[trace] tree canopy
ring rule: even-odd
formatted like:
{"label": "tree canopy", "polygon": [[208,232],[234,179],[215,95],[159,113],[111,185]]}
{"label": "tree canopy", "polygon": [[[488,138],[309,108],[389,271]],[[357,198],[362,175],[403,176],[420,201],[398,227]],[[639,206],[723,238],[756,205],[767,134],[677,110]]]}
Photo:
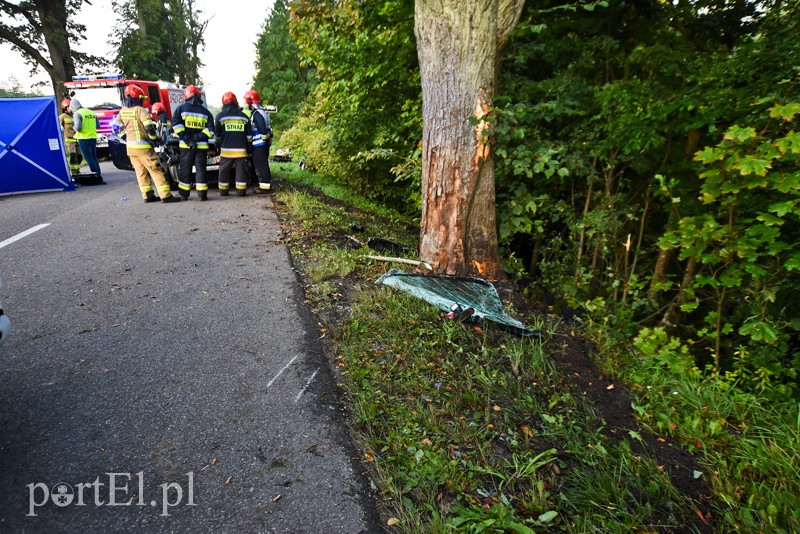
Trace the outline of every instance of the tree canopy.
{"label": "tree canopy", "polygon": [[125,77],[153,80],[164,80],[184,84],[201,84],[199,73],[202,63],[198,57],[203,44],[203,35],[208,22],[202,20],[202,13],[196,8],[194,0],[114,0],[114,9],[119,18],[114,31],[117,52],[114,61]]}
{"label": "tree canopy", "polygon": [[15,3],[5,0],[0,0],[0,15],[5,15],[0,21],[0,40],[10,43],[15,50],[19,52],[34,71],[40,67],[44,69],[50,77],[56,96],[64,94],[64,82],[69,80],[76,72],[76,66],[95,65],[102,65],[105,59],[77,51],[76,46],[85,39],[85,26],[77,23],[74,16],[86,5],[92,5],[88,0],[50,0],[24,1]]}

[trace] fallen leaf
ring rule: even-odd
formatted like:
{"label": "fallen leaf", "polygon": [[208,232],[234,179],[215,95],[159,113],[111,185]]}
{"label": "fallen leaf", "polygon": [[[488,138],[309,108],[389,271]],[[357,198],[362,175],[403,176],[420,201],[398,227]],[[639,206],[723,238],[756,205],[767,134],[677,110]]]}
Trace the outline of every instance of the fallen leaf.
{"label": "fallen leaf", "polygon": [[533,432],[530,427],[526,425],[521,425],[521,429],[523,433],[526,437],[533,437]]}
{"label": "fallen leaf", "polygon": [[422,439],[420,443],[424,445],[431,445],[432,443],[430,439],[426,437],[427,438]]}
{"label": "fallen leaf", "polygon": [[215,465],[217,462],[217,458],[215,457],[211,459],[209,463],[212,465]]}
{"label": "fallen leaf", "polygon": [[393,526],[398,524],[399,522],[400,521],[396,518],[392,517],[387,521],[387,525],[389,526]]}
{"label": "fallen leaf", "polygon": [[609,390],[613,390],[615,386],[612,384],[611,384],[605,389]]}
{"label": "fallen leaf", "polygon": [[494,404],[493,409],[495,412],[499,412],[502,411],[502,407],[498,406],[499,405],[495,405]]}

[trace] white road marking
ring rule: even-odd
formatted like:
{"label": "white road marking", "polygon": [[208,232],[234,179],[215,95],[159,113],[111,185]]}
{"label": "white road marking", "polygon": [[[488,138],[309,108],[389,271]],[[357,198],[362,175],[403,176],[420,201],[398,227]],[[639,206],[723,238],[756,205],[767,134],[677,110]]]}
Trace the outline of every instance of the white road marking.
{"label": "white road marking", "polygon": [[282,373],[297,359],[298,355],[295,355],[270,381],[267,385],[268,389]]}
{"label": "white road marking", "polygon": [[307,389],[315,377],[318,372],[320,368],[317,368],[315,371],[308,380],[305,385],[296,396],[294,400],[296,404]]}
{"label": "white road marking", "polygon": [[44,223],[31,228],[20,233],[4,241],[0,242],[0,249],[37,231],[42,229],[50,225],[50,223]]}

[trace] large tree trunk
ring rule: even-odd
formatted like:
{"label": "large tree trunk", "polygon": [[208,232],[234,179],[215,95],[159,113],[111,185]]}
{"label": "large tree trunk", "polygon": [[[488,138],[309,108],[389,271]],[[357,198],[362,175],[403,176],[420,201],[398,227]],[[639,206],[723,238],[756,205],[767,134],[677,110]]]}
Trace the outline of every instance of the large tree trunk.
{"label": "large tree trunk", "polygon": [[[502,50],[522,11],[524,0],[415,0],[415,30],[421,74],[423,105],[422,178],[422,224],[420,240],[420,258],[430,264],[437,273],[481,276],[489,280],[503,277],[497,247],[494,160],[489,140],[490,125],[486,120],[496,88]],[[469,120],[474,116],[479,120],[476,126]]]}
{"label": "large tree trunk", "polygon": [[50,66],[43,65],[50,76],[55,95],[59,99],[65,95],[64,82],[70,80],[75,73],[75,66],[72,58],[67,23],[68,14],[65,0],[38,0],[36,4],[42,27],[42,31],[49,54],[50,60]]}
{"label": "large tree trunk", "polygon": [[[0,40],[7,41],[19,49],[27,60],[44,68],[50,77],[56,97],[61,98],[64,94],[64,82],[70,79],[75,73],[75,65],[72,57],[68,29],[68,8],[66,0],[37,0],[33,2],[15,3],[2,0],[0,4],[0,14],[6,15],[6,22],[18,23],[0,24]],[[47,56],[39,48],[39,38],[43,38],[47,52]]]}

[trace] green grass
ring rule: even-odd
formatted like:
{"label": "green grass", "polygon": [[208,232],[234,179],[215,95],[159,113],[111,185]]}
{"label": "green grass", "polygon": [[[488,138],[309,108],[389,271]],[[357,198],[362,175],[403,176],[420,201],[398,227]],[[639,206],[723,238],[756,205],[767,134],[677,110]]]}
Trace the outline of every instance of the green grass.
{"label": "green grass", "polygon": [[[308,284],[307,291],[336,348],[333,362],[350,409],[353,434],[382,497],[385,518],[392,523],[392,531],[408,533],[479,532],[669,532],[697,523],[695,504],[677,491],[662,468],[651,458],[632,453],[630,439],[611,439],[599,429],[597,412],[555,370],[562,345],[554,323],[530,317],[530,325],[546,332],[544,340],[518,339],[487,325],[476,327],[448,320],[435,308],[402,292],[373,284],[391,265],[364,260],[367,250],[341,244],[354,225],[363,225],[368,236],[391,230],[391,238],[411,245],[415,237],[385,223],[403,219],[385,209],[373,214],[369,203],[325,184],[309,173],[281,168],[275,171],[285,183],[276,195],[284,224],[292,236],[287,240]],[[672,436],[693,450],[707,469],[701,474],[715,491],[716,532],[797,532],[800,506],[800,418],[797,405],[774,405],[737,392],[728,382],[704,379],[671,353],[650,358],[607,344],[599,351],[608,371],[629,385],[640,422],[656,436]],[[293,183],[338,195],[336,204],[315,194],[290,190]],[[349,306],[346,314],[325,314],[334,301]],[[612,335],[595,330],[595,339],[613,339]],[[341,295],[339,281],[348,279],[348,290]]]}

